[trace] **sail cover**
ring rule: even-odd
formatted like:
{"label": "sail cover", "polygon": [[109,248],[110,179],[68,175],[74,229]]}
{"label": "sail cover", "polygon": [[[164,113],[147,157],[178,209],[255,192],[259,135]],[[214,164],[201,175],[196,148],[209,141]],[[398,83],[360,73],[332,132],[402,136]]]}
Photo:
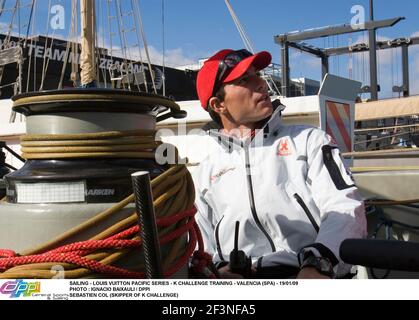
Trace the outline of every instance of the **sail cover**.
{"label": "sail cover", "polygon": [[95,52],[95,14],[94,1],[88,0],[83,0],[80,2],[81,6],[81,12],[82,34],[82,41],[81,45],[82,49],[81,56],[81,84],[88,84],[96,80]]}

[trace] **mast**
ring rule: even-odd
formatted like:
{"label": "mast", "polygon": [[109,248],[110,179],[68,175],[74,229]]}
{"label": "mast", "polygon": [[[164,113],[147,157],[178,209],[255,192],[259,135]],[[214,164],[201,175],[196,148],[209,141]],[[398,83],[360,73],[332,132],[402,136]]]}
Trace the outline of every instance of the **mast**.
{"label": "mast", "polygon": [[81,87],[89,87],[94,86],[96,78],[95,44],[96,34],[95,7],[95,0],[80,0],[81,18],[81,55],[80,59],[81,71]]}

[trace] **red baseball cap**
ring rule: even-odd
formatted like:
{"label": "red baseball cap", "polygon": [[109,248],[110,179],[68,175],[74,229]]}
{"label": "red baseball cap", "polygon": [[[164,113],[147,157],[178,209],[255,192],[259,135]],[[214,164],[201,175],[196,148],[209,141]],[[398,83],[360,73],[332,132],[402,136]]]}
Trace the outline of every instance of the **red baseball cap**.
{"label": "red baseball cap", "polygon": [[202,107],[207,110],[209,99],[214,95],[214,88],[224,83],[227,83],[239,78],[253,65],[257,70],[261,70],[267,67],[271,63],[272,57],[270,53],[266,51],[264,51],[254,54],[244,49],[240,50],[225,49],[218,52],[207,60],[199,72],[197,78],[197,93]]}

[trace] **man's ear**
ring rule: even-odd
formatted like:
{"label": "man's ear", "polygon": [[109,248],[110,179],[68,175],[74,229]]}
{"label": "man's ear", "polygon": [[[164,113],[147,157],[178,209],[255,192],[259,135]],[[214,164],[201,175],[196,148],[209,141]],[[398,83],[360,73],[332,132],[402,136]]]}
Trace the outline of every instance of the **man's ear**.
{"label": "man's ear", "polygon": [[226,110],[227,112],[225,105],[223,101],[220,101],[220,99],[216,97],[211,97],[209,101],[209,105],[212,109],[213,110],[220,115],[225,114]]}

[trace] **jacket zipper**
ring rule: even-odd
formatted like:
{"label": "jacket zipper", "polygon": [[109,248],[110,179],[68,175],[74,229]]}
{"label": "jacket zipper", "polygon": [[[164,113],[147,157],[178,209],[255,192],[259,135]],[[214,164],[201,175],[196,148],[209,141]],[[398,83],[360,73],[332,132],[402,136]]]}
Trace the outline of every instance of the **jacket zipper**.
{"label": "jacket zipper", "polygon": [[256,224],[258,227],[262,232],[267,239],[272,249],[272,252],[276,252],[276,249],[273,241],[267,232],[263,227],[261,223],[257,214],[254,198],[253,188],[252,181],[250,164],[249,157],[249,152],[248,147],[244,147],[245,153],[245,159],[246,173],[248,185],[248,191],[250,204],[252,215]]}
{"label": "jacket zipper", "polygon": [[319,232],[319,227],[313,216],[308,208],[301,197],[296,193],[295,192],[294,197],[299,204],[302,208],[306,214],[308,218],[313,226],[317,233]]}
{"label": "jacket zipper", "polygon": [[224,218],[224,215],[217,224],[215,230],[216,246],[217,252],[219,256],[222,261],[226,261],[225,260],[222,253],[220,241],[219,236],[219,228],[220,224]]}

